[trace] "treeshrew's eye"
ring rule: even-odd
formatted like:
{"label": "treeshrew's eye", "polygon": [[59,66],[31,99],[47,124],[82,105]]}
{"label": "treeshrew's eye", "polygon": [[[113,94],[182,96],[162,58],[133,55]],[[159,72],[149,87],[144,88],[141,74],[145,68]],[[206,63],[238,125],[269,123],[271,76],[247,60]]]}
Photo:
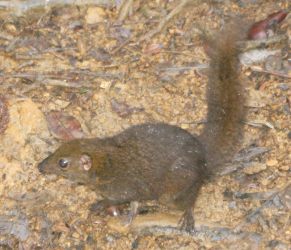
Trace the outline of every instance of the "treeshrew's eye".
{"label": "treeshrew's eye", "polygon": [[62,168],[67,168],[69,165],[69,160],[67,159],[60,159],[59,162],[59,166]]}

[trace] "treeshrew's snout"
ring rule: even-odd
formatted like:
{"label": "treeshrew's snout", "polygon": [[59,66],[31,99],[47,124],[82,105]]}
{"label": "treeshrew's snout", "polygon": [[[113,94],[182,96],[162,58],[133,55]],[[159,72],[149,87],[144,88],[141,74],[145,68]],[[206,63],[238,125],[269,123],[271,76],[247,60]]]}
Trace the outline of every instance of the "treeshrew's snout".
{"label": "treeshrew's snout", "polygon": [[45,173],[45,168],[48,162],[48,158],[49,157],[45,158],[42,162],[38,164],[38,169],[41,173]]}

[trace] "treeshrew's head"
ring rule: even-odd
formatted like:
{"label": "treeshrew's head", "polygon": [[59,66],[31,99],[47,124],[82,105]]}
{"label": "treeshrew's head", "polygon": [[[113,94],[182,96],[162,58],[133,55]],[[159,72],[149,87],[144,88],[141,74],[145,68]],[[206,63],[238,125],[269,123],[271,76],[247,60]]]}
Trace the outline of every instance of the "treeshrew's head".
{"label": "treeshrew's head", "polygon": [[67,142],[61,145],[54,153],[50,155],[37,165],[39,170],[42,174],[54,174],[58,176],[62,176],[70,180],[79,184],[85,184],[90,182],[91,178],[95,175],[93,165],[92,153],[88,147],[88,142],[81,140],[72,140],[74,141]]}

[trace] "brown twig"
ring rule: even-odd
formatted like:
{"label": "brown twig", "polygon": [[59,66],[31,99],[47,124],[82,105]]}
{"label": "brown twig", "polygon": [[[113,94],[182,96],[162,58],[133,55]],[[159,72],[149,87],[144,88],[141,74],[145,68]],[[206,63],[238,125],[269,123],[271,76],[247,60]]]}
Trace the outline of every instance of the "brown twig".
{"label": "brown twig", "polygon": [[119,12],[118,21],[122,22],[130,13],[132,10],[133,0],[124,0],[122,3],[121,8],[120,6]]}
{"label": "brown twig", "polygon": [[119,51],[125,46],[131,42],[131,39],[128,39],[126,40],[118,46],[118,47],[111,51],[111,54],[114,55]]}
{"label": "brown twig", "polygon": [[281,35],[278,35],[271,37],[267,39],[254,40],[250,40],[241,42],[239,42],[239,44],[242,48],[242,51],[247,51],[252,49],[259,48],[268,47],[274,44],[285,43],[287,44],[288,42],[288,36],[285,34]]}
{"label": "brown twig", "polygon": [[20,73],[16,73],[8,74],[0,73],[0,77],[10,78],[42,78],[40,79],[47,78],[53,78],[58,79],[69,80],[73,78],[68,75],[71,74],[83,76],[88,76],[104,78],[115,79],[120,79],[123,77],[119,74],[114,74],[101,72],[81,71],[79,70],[75,70],[70,72],[46,73],[26,72]]}
{"label": "brown twig", "polygon": [[253,66],[254,67],[250,67],[252,71],[264,73],[270,74],[281,77],[289,79],[291,79],[291,76],[282,73],[277,71],[270,71],[266,70]]}

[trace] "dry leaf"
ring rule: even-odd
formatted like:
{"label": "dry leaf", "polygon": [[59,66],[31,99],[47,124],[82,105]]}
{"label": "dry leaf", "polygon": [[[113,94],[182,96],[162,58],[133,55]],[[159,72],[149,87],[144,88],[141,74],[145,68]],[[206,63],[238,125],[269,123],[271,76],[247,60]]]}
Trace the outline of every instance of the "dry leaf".
{"label": "dry leaf", "polygon": [[131,107],[128,104],[120,102],[114,99],[112,99],[111,102],[111,106],[112,110],[118,114],[119,116],[123,118],[128,116],[132,114],[133,113],[139,112],[143,110],[143,108]]}
{"label": "dry leaf", "polygon": [[265,39],[269,37],[274,35],[274,31],[278,24],[282,22],[285,18],[287,16],[288,12],[284,10],[280,10],[280,11],[271,14],[265,19],[257,22],[252,25],[248,32],[248,37],[250,40],[254,40]]}
{"label": "dry leaf", "polygon": [[84,134],[82,130],[81,125],[77,119],[72,116],[68,115],[65,114],[60,111],[50,111],[46,116],[47,121],[48,123],[48,127],[53,136],[59,139],[66,140],[70,140],[78,138],[83,138]]}
{"label": "dry leaf", "polygon": [[151,44],[145,47],[147,48],[144,49],[144,53],[148,55],[152,55],[160,53],[163,47],[163,45],[158,43],[153,43],[155,44]]}

